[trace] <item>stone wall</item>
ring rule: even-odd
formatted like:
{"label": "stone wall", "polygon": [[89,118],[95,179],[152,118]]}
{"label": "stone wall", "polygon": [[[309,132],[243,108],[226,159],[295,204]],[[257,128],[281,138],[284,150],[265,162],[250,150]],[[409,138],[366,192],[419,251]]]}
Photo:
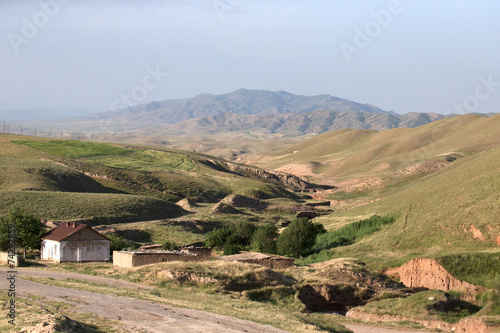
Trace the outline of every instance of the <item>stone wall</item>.
{"label": "stone wall", "polygon": [[206,261],[210,259],[210,257],[200,255],[184,253],[176,251],[143,251],[139,252],[125,251],[113,251],[113,266],[128,268],[157,263],[179,261],[187,262],[200,261]]}
{"label": "stone wall", "polygon": [[267,259],[257,259],[237,260],[240,262],[252,264],[255,264],[267,267],[273,269],[283,269],[294,266],[294,259],[275,259],[271,258],[269,259],[265,258]]}
{"label": "stone wall", "polygon": [[[8,265],[12,263],[12,261],[14,262],[14,266],[16,267],[23,266],[24,264],[24,259],[18,255],[15,255],[14,258],[10,258],[8,252],[0,252],[0,262],[2,262]],[[11,261],[9,264],[9,258]]]}

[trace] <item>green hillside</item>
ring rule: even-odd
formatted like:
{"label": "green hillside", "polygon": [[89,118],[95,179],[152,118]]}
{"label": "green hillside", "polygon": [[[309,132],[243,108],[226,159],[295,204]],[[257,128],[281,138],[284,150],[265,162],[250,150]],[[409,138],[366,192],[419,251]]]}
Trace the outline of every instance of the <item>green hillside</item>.
{"label": "green hillside", "polygon": [[260,169],[247,167],[243,169],[238,166],[213,157],[184,151],[155,149],[144,147],[130,147],[103,143],[68,140],[56,140],[0,134],[0,214],[4,214],[13,207],[19,206],[42,219],[57,220],[86,220],[90,222],[114,223],[120,220],[126,221],[167,218],[179,216],[182,210],[173,203],[183,198],[189,198],[202,202],[216,202],[231,193],[246,194],[263,197],[294,196],[285,187],[276,180],[263,178]]}
{"label": "green hillside", "polygon": [[344,211],[338,211],[331,215],[320,218],[323,223],[333,230],[345,225],[344,219],[354,219],[359,216],[368,216],[375,213],[399,217],[394,223],[383,227],[380,231],[351,245],[326,250],[313,261],[322,260],[332,257],[354,256],[371,263],[380,269],[384,266],[400,264],[411,258],[421,256],[438,257],[447,254],[456,254],[479,251],[497,251],[500,244],[500,224],[498,218],[500,214],[500,170],[499,166],[500,156],[500,146],[498,146],[456,161],[453,165],[410,183],[387,192],[380,200]]}

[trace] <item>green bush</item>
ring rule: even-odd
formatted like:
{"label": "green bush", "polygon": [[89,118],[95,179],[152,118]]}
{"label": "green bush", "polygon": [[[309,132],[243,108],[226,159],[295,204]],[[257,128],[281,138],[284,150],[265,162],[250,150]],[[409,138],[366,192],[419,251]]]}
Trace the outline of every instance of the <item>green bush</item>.
{"label": "green bush", "polygon": [[239,253],[241,249],[241,247],[238,243],[234,242],[226,242],[223,247],[223,251],[224,255],[230,255]]}
{"label": "green bush", "polygon": [[394,223],[394,217],[382,217],[375,215],[367,219],[358,221],[345,226],[341,228],[318,236],[314,248],[314,252],[319,252],[322,250],[351,244],[358,240],[379,230],[380,230],[383,225]]}
{"label": "green bush", "polygon": [[6,252],[9,248],[9,244],[15,245],[15,247],[22,248],[26,251],[27,248],[36,249],[40,249],[41,242],[40,238],[44,233],[45,230],[39,219],[31,215],[26,214],[21,208],[13,208],[7,215],[0,217],[0,249]]}
{"label": "green bush", "polygon": [[221,228],[217,228],[206,234],[205,246],[211,248],[221,250],[224,245],[229,237],[232,233],[232,231],[228,228],[225,227]]}
{"label": "green bush", "polygon": [[230,229],[231,231],[231,242],[240,244],[241,246],[245,246],[249,245],[256,229],[255,225],[249,222],[242,222],[231,225]]}
{"label": "green bush", "polygon": [[162,244],[162,248],[165,250],[169,250],[174,251],[178,250],[179,247],[173,242],[166,241]]}
{"label": "green bush", "polygon": [[107,233],[106,235],[110,240],[110,250],[111,254],[115,251],[120,251],[130,247],[130,243],[126,240],[117,234],[115,233]]}
{"label": "green bush", "polygon": [[278,235],[277,232],[277,227],[270,223],[266,225],[258,228],[253,235],[251,242],[251,249],[255,251],[273,254],[277,254],[276,243],[276,239]]}
{"label": "green bush", "polygon": [[277,237],[277,253],[285,256],[298,258],[309,251],[310,251],[315,243],[317,235],[325,232],[323,225],[314,223],[306,218],[299,218],[301,219],[296,219]]}

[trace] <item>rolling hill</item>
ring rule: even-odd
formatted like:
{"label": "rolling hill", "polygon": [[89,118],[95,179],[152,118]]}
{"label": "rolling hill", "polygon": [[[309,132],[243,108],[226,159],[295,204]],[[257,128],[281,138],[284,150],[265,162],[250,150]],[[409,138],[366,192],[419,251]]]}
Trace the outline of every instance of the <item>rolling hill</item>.
{"label": "rolling hill", "polygon": [[[369,203],[337,212],[327,217],[322,217],[321,221],[334,230],[343,225],[346,218],[356,219],[360,216],[369,216],[375,213],[394,216],[398,219],[393,224],[385,226],[382,230],[354,244],[324,251],[316,260],[321,261],[336,257],[353,256],[361,259],[380,269],[392,265],[399,265],[413,258],[420,257],[440,257],[446,255],[458,256],[468,253],[497,252],[500,244],[500,224],[498,220],[500,213],[500,196],[498,190],[500,186],[500,146],[497,146],[458,160],[452,165],[423,177],[418,180],[390,190]],[[475,275],[481,275],[479,270]]]}
{"label": "rolling hill", "polygon": [[215,202],[232,193],[264,198],[280,196],[287,197],[297,196],[291,192],[315,186],[291,175],[268,171],[255,167],[241,165],[205,155],[188,152],[70,140],[59,140],[0,134],[0,214],[4,214],[13,207],[22,207],[26,212],[48,220],[77,220],[95,224],[176,217],[184,213],[175,203],[185,197],[197,202]]}
{"label": "rolling hill", "polygon": [[464,115],[437,121],[415,128],[399,128],[382,131],[346,129],[328,132],[300,142],[270,154],[261,156],[254,164],[262,167],[280,170],[294,174],[304,175],[304,169],[308,170],[307,175],[313,179],[320,179],[332,182],[355,177],[375,177],[396,174],[412,174],[411,167],[417,173],[418,166],[427,167],[433,171],[449,164],[455,159],[470,155],[500,144],[500,138],[498,131],[500,127],[500,116],[484,117],[476,115]]}
{"label": "rolling hill", "polygon": [[308,263],[342,257],[351,256],[362,259],[378,269],[393,265],[398,265],[416,257],[440,257],[446,255],[456,256],[463,253],[496,252],[500,243],[500,198],[498,190],[500,186],[500,115],[485,117],[474,115],[465,115],[444,119],[416,128],[401,128],[382,131],[345,129],[322,134],[263,157],[254,164],[264,167],[294,173],[304,178],[336,185],[337,189],[314,193],[315,198],[330,199],[336,212],[314,219],[330,230],[337,230],[355,221],[375,214],[394,217],[395,222],[384,226],[378,231],[358,241],[330,249],[326,248],[304,261]]}

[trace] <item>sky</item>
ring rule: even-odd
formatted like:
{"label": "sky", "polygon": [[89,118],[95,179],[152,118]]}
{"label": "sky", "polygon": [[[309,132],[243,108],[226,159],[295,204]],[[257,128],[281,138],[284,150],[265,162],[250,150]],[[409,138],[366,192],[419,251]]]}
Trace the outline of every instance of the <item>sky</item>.
{"label": "sky", "polygon": [[327,94],[369,104],[401,114],[412,112],[461,113],[473,112],[500,113],[500,44],[498,39],[500,30],[500,1],[362,0],[119,0],[1,0],[0,8],[0,120],[14,117],[12,110],[24,110],[24,117],[38,118],[48,115],[50,110],[68,115],[104,111],[123,106],[162,100],[192,97],[202,93],[221,94],[241,89],[284,90],[294,94],[311,95]]}

